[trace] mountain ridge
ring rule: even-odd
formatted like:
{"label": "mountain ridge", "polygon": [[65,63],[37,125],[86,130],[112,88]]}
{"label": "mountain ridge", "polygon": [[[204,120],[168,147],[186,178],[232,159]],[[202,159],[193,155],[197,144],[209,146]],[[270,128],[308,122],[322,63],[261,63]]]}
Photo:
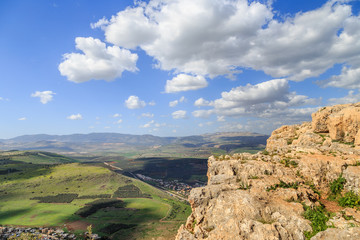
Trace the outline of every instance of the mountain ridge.
{"label": "mountain ridge", "polygon": [[158,156],[163,153],[161,156],[173,156],[181,154],[188,156],[200,154],[207,159],[213,152],[225,151],[230,152],[237,149],[244,148],[250,149],[253,151],[264,148],[268,135],[245,132],[231,132],[223,133],[217,133],[177,137],[160,137],[148,134],[138,135],[115,133],[98,133],[82,134],[56,135],[40,134],[19,136],[14,138],[0,140],[0,150],[10,150],[14,149],[21,150],[43,150],[65,154],[88,153],[99,153],[104,152],[117,154],[121,152],[121,154],[134,153],[138,152],[140,155],[151,152],[151,156]]}
{"label": "mountain ridge", "polygon": [[[121,141],[121,138],[141,138],[139,137],[147,138],[162,139],[170,141],[186,139],[192,137],[201,137],[206,138],[210,137],[226,135],[245,136],[267,136],[269,135],[252,132],[224,132],[208,133],[196,135],[183,136],[175,137],[162,137],[150,134],[127,134],[119,133],[97,132],[82,134],[78,133],[70,134],[59,135],[55,134],[28,134],[6,139],[0,139],[0,142],[24,142],[47,141],[72,142],[108,142],[112,139],[116,142]],[[110,138],[110,140],[107,140],[104,138]],[[102,140],[96,139],[98,137]]]}

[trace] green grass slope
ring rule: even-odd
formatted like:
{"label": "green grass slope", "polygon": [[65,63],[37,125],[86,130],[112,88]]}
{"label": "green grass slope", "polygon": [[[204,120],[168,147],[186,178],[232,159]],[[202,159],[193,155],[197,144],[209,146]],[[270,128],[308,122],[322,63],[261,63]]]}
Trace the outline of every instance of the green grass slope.
{"label": "green grass slope", "polygon": [[[111,236],[115,239],[151,239],[158,236],[162,236],[166,239],[173,238],[180,224],[184,222],[191,211],[188,205],[171,198],[161,191],[143,182],[115,173],[100,165],[93,165],[76,163],[53,165],[33,164],[4,159],[0,161],[0,225],[45,226],[52,226],[67,227],[74,230],[85,230],[84,228],[74,227],[74,223],[80,223],[84,226],[93,225],[94,232],[107,236]],[[114,199],[114,193],[119,189],[127,189],[123,186],[132,186],[131,189],[138,189],[145,198],[118,198],[122,203],[122,207],[118,208],[110,206],[106,206],[85,217],[75,214],[81,209],[91,206],[92,202],[101,198]],[[69,203],[41,203],[40,199],[55,199],[59,196],[75,196],[75,199],[71,198]]]}
{"label": "green grass slope", "polygon": [[33,151],[6,151],[0,152],[0,159],[7,159],[16,161],[20,161],[29,163],[38,164],[53,164],[66,163],[77,162],[77,160],[54,153],[47,152],[43,151],[35,151],[31,150]]}

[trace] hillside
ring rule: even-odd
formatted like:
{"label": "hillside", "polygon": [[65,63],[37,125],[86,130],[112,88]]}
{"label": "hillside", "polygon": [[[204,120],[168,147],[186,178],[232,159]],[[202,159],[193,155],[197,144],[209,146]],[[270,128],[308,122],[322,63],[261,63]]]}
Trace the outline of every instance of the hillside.
{"label": "hillside", "polygon": [[157,236],[163,236],[167,238],[174,238],[177,229],[185,220],[190,211],[189,206],[173,198],[161,191],[147,184],[111,171],[100,164],[82,164],[78,163],[62,164],[37,164],[18,161],[2,158],[0,162],[0,225],[39,227],[50,226],[62,228],[73,231],[78,234],[85,231],[87,226],[93,225],[93,232],[116,239],[151,239]]}
{"label": "hillside", "polygon": [[178,231],[177,240],[186,240],[205,239],[210,240],[225,239],[252,239],[256,240],[279,239],[299,240],[306,239],[318,240],[323,239],[329,240],[342,239],[360,239],[360,103],[334,106],[323,108],[312,115],[312,122],[306,122],[300,125],[284,126],[274,131],[267,142],[266,150],[253,155],[246,153],[216,157],[212,156],[208,161],[208,185],[202,188],[196,188],[191,191],[189,198],[192,209],[192,213],[185,224]]}
{"label": "hillside", "polygon": [[77,162],[77,160],[61,155],[54,153],[47,152],[41,151],[18,151],[14,150],[12,151],[6,151],[0,152],[0,160],[8,160],[19,161],[28,163],[41,164],[53,164],[68,163]]}

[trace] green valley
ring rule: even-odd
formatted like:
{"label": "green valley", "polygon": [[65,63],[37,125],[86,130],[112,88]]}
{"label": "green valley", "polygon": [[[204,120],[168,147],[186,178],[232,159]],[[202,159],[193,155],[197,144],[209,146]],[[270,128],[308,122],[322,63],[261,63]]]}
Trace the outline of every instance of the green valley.
{"label": "green valley", "polygon": [[184,223],[191,211],[190,206],[143,182],[112,171],[100,163],[80,163],[60,155],[43,152],[3,152],[0,156],[0,225],[29,226],[53,226],[73,231],[78,234],[85,231],[87,226],[92,225],[94,232],[102,236],[113,237],[113,239],[150,239],[160,236],[170,239],[174,237],[180,224]]}

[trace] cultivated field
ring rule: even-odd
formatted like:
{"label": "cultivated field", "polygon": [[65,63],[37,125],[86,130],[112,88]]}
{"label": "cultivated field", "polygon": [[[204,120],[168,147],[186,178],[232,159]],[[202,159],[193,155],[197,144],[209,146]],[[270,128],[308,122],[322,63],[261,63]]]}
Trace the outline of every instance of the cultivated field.
{"label": "cultivated field", "polygon": [[147,184],[111,171],[100,164],[65,163],[61,164],[34,164],[37,159],[32,156],[31,163],[15,161],[10,157],[3,156],[0,160],[0,225],[43,226],[56,226],[74,231],[79,234],[84,231],[88,225],[92,225],[94,232],[106,236],[112,236],[116,239],[151,239],[157,236],[162,236],[166,239],[171,239],[175,234],[180,224],[184,223],[191,211],[189,205],[182,203],[159,190]]}

